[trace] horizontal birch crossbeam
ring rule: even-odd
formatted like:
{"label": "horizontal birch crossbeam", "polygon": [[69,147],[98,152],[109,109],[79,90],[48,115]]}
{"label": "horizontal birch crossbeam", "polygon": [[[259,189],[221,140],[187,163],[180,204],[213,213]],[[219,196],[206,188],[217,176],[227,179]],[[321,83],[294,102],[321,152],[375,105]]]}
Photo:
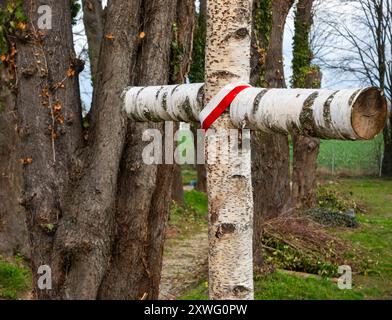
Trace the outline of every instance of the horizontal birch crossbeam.
{"label": "horizontal birch crossbeam", "polygon": [[[354,140],[370,140],[380,133],[384,127],[387,115],[387,102],[382,92],[376,88],[336,90],[314,89],[267,89],[251,87],[238,94],[230,106],[230,116],[233,123],[236,127],[272,133],[292,133],[325,139]],[[164,121],[199,122],[199,115],[203,108],[204,84],[186,84],[182,85],[141,87],[132,87],[125,90],[123,95],[125,111],[130,119],[140,122],[160,122]]]}

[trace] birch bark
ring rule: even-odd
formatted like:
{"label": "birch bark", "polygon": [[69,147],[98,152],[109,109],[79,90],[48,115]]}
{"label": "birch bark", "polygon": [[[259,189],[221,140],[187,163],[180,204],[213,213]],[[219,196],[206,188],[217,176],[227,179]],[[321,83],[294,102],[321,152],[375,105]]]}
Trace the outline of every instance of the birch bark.
{"label": "birch bark", "polygon": [[[218,160],[215,164],[207,166],[207,176],[209,204],[209,291],[210,299],[253,299],[252,231],[253,227],[253,206],[251,176],[251,155],[249,149],[243,155],[243,163],[237,163],[223,164]],[[251,17],[252,7],[252,0],[207,0],[207,32],[205,76],[206,80],[205,97],[205,104],[227,84],[236,81],[244,81],[249,82],[250,74]],[[218,139],[225,134],[228,129],[235,128],[231,122],[229,114],[224,113],[214,125]],[[228,147],[218,143],[216,147],[221,156],[229,152]],[[214,152],[207,143],[206,148],[206,154],[207,160],[210,152]]]}

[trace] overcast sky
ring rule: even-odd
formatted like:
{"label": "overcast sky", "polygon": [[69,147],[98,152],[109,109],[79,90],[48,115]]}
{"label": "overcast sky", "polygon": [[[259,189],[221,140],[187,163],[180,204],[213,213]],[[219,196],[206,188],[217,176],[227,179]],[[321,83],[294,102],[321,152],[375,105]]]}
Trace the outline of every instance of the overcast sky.
{"label": "overcast sky", "polygon": [[[294,26],[293,8],[290,13],[286,24],[284,38],[284,46],[283,50],[285,70],[285,75],[288,85],[292,74],[291,66],[292,54],[292,42]],[[360,84],[352,79],[345,78],[344,80],[337,78],[337,75],[330,71],[322,69],[323,77],[322,84],[323,88],[330,88],[343,87],[347,88],[358,87]],[[92,91],[90,71],[90,67],[88,61],[87,61],[85,69],[80,76],[80,84],[83,104],[88,110],[91,103],[92,95]],[[81,54],[83,59],[88,60],[86,44],[86,38],[84,33],[84,29],[81,17],[82,13],[80,13],[79,20],[76,26],[74,26],[75,38],[75,47],[78,55]],[[336,0],[331,0],[323,3],[324,3],[320,9],[320,15],[333,4],[334,10],[345,12],[350,11],[352,5],[342,5]],[[317,14],[314,20],[317,28],[318,19]],[[107,0],[103,0],[104,6],[106,6]],[[196,0],[197,8],[198,6],[198,0]]]}

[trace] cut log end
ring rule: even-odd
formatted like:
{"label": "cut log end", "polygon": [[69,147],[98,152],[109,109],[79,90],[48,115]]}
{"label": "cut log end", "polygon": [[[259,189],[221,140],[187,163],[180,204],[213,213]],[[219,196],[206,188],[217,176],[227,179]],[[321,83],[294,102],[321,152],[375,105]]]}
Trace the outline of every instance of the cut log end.
{"label": "cut log end", "polygon": [[387,116],[387,102],[385,96],[381,90],[376,88],[369,88],[364,90],[358,95],[353,103],[351,120],[353,129],[358,137],[363,140],[371,140],[382,131],[385,125]]}

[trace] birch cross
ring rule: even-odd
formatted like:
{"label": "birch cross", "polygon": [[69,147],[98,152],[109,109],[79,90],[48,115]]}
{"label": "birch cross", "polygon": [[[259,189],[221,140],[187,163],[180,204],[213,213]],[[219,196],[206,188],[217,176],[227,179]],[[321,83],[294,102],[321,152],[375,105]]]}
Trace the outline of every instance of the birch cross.
{"label": "birch cross", "polygon": [[[212,124],[217,136],[230,129],[245,128],[255,130],[288,134],[292,133],[325,139],[356,140],[366,140],[374,138],[384,127],[387,112],[386,101],[381,91],[375,88],[340,90],[274,89],[254,88],[250,87],[240,92],[231,103],[230,112],[225,112]],[[204,105],[208,104],[227,84],[240,81],[249,81],[250,69],[250,57],[252,4],[252,0],[208,0],[206,71],[206,84],[189,84],[170,86],[136,87],[128,88],[124,93],[124,107],[129,118],[135,121],[167,121],[198,122]],[[235,163],[224,164],[220,163],[208,164],[209,146],[206,142],[208,196],[209,200],[209,291],[211,299],[253,299],[253,268],[252,253],[253,203],[251,177],[251,159],[250,150],[242,154],[241,172],[237,173],[239,164]]]}

